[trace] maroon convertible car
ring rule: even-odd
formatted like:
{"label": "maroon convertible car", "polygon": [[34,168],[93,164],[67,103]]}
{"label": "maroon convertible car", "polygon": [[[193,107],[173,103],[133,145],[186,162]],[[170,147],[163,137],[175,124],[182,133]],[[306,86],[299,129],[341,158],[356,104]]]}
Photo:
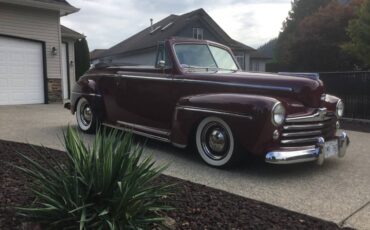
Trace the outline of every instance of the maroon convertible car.
{"label": "maroon convertible car", "polygon": [[215,167],[222,167],[233,164],[244,154],[251,154],[262,157],[269,163],[278,164],[286,164],[313,161],[322,164],[327,157],[344,157],[349,141],[347,134],[339,129],[339,119],[343,114],[344,105],[339,98],[324,93],[323,82],[311,75],[295,76],[242,72],[229,48],[215,42],[186,39],[172,39],[159,42],[156,59],[153,67],[139,66],[126,66],[103,64],[92,69],[79,80],[73,90],[71,100],[67,106],[76,117],[79,128],[86,132],[94,132],[98,124],[124,130],[130,130],[136,134],[170,143],[177,147],[184,148],[194,143],[199,154],[206,163]]}

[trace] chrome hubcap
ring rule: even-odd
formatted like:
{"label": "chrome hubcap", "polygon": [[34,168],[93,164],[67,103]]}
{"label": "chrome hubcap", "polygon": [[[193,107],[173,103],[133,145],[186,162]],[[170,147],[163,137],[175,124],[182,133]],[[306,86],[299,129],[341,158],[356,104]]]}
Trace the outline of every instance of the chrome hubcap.
{"label": "chrome hubcap", "polygon": [[227,154],[229,147],[230,139],[227,131],[222,125],[217,122],[212,122],[208,124],[207,124],[202,131],[201,137],[201,141],[202,147],[207,156],[215,160],[220,160],[224,158]]}
{"label": "chrome hubcap", "polygon": [[214,130],[210,135],[209,141],[209,145],[212,150],[216,152],[222,152],[225,147],[225,135],[219,130]]}
{"label": "chrome hubcap", "polygon": [[81,120],[84,125],[87,126],[91,123],[92,119],[92,112],[90,106],[85,102],[81,105],[80,116]]}

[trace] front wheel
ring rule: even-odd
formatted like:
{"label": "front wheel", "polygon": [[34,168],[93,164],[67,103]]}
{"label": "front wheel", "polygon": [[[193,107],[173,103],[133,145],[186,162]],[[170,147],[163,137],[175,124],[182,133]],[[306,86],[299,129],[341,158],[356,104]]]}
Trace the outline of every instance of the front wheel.
{"label": "front wheel", "polygon": [[92,133],[96,131],[96,127],[98,122],[97,118],[93,112],[93,110],[91,106],[88,101],[84,98],[82,98],[78,101],[76,109],[76,118],[78,126],[82,131],[88,133]]}
{"label": "front wheel", "polygon": [[197,128],[196,133],[196,144],[197,150],[200,156],[208,165],[221,168],[230,166],[235,164],[239,158],[239,154],[233,134],[229,126],[226,122],[219,118],[215,117],[208,117],[201,121]]}

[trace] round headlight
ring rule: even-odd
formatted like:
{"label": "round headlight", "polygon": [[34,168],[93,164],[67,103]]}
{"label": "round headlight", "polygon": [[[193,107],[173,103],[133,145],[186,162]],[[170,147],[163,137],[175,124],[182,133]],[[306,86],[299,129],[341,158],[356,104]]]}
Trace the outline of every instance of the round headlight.
{"label": "round headlight", "polygon": [[286,112],[285,109],[281,103],[276,103],[273,108],[272,111],[272,122],[275,126],[279,126],[283,124],[285,119]]}
{"label": "round headlight", "polygon": [[337,103],[336,110],[336,114],[338,117],[342,117],[344,113],[344,104],[340,99]]}

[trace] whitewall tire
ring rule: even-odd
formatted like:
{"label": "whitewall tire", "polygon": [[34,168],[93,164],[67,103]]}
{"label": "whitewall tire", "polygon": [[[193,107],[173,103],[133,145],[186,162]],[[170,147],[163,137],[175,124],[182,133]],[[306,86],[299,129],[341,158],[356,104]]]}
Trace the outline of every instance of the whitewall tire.
{"label": "whitewall tire", "polygon": [[226,167],[234,164],[236,158],[239,154],[237,150],[235,140],[231,129],[227,123],[221,119],[217,117],[207,117],[200,122],[196,130],[196,147],[199,154],[203,161],[209,165],[215,167]]}
{"label": "whitewall tire", "polygon": [[96,128],[97,120],[94,113],[92,108],[88,101],[84,98],[80,98],[77,104],[76,111],[76,118],[78,126],[82,131],[88,133],[92,133],[96,131]]}

